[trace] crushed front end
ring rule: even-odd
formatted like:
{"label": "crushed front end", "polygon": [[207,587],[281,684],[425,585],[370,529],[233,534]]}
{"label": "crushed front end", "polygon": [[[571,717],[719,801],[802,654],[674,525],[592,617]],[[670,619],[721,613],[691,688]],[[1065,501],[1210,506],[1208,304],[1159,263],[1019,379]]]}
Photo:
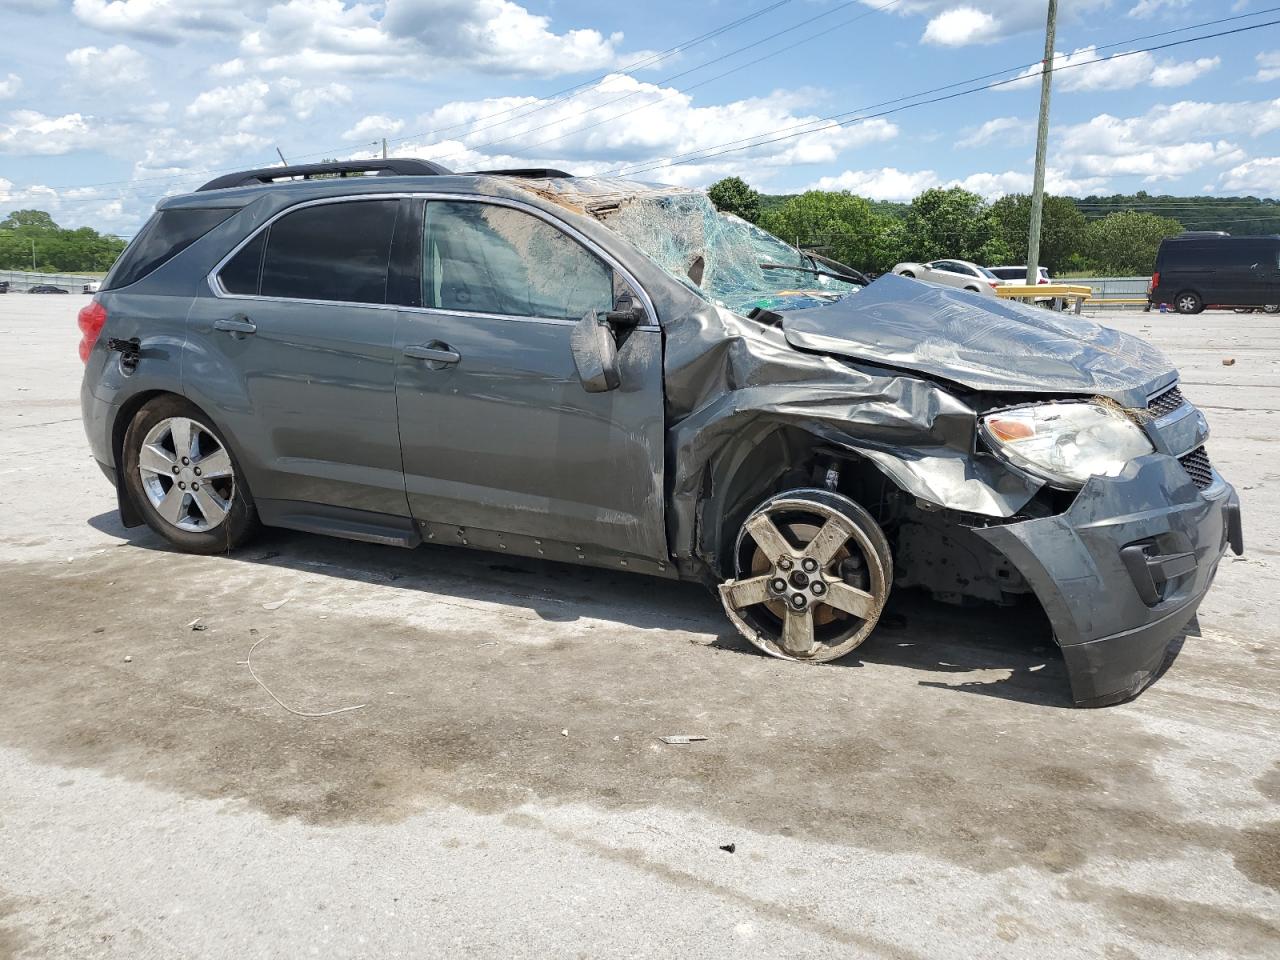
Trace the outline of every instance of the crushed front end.
{"label": "crushed front end", "polygon": [[1244,550],[1239,498],[1233,488],[1214,469],[1206,452],[1207,427],[1203,415],[1183,398],[1176,384],[1159,391],[1149,402],[1145,427],[1156,452],[1130,460],[1118,475],[1089,478],[1066,511],[1054,515],[974,529],[977,534],[1010,561],[1035,594],[1049,618],[1064,657],[1075,703],[1081,706],[1101,706],[1127,699],[1142,690],[1160,671],[1170,647],[1196,613],[1228,546],[1238,555]]}

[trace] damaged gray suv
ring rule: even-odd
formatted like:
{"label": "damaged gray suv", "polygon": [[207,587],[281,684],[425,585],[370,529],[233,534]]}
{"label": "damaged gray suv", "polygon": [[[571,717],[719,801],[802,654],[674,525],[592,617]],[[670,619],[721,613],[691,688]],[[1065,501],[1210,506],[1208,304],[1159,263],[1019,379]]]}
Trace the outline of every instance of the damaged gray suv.
{"label": "damaged gray suv", "polygon": [[892,586],[922,588],[945,600],[1006,604],[1034,594],[1053,625],[1077,704],[1109,704],[1137,693],[1153,676],[1206,593],[1227,547],[1243,550],[1238,498],[1207,457],[1205,417],[1181,395],[1176,370],[1147,343],[1086,321],[891,275],[869,283],[855,270],[795,249],[746,222],[717,213],[702,192],[533,169],[455,174],[427,161],[394,160],[247,171],[163,201],[80,316],[84,423],[94,456],[116,487],[124,525],[147,524],[181,551],[231,551],[263,524],[407,547],[432,541],[702,582],[716,589],[733,624],[764,653],[798,662],[826,662],[852,651],[874,631]]}

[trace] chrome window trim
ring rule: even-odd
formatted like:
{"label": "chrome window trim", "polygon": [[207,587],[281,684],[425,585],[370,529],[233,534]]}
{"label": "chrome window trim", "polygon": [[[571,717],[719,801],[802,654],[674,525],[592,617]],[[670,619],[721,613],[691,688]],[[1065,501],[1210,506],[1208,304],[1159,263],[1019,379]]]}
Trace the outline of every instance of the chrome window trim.
{"label": "chrome window trim", "polygon": [[557,318],[546,318],[388,304],[373,304],[360,302],[277,297],[231,293],[222,286],[219,275],[223,268],[247,245],[280,218],[304,208],[337,203],[376,200],[397,200],[410,199],[477,202],[513,208],[532,215],[567,234],[619,273],[638,295],[651,322],[636,326],[635,331],[660,331],[656,310],[646,291],[620,261],[570,224],[533,205],[514,199],[471,193],[454,193],[423,191],[408,192],[357,194],[338,197],[324,197],[292,205],[277,212],[240,241],[212,268],[206,279],[213,296],[219,299],[323,305],[338,305],[455,316],[472,316],[483,318],[572,326],[579,321]]}

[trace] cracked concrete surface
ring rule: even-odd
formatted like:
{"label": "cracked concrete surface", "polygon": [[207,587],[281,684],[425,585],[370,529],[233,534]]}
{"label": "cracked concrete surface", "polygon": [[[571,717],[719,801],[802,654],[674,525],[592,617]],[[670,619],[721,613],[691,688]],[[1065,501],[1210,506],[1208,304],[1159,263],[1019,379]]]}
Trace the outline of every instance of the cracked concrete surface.
{"label": "cracked concrete surface", "polygon": [[[1037,610],[949,609],[907,592],[895,595],[886,627],[842,663],[814,668],[764,658],[735,637],[712,596],[690,585],[429,546],[410,552],[271,530],[231,558],[170,554],[150,532],[119,527],[112,491],[90,460],[78,420],[77,298],[0,296],[0,524],[0,957],[506,956],[1266,957],[1280,950],[1280,653],[1280,455],[1280,328],[1272,317],[1128,315],[1113,322],[1158,342],[1182,368],[1184,392],[1209,412],[1212,458],[1242,492],[1248,554],[1228,561],[1170,670],[1135,702],[1094,712],[1070,710],[1061,662]],[[282,711],[247,674],[244,655],[258,639],[254,669],[286,704],[312,712],[365,703],[365,709],[316,720]],[[659,735],[701,733],[708,741],[669,747]]]}

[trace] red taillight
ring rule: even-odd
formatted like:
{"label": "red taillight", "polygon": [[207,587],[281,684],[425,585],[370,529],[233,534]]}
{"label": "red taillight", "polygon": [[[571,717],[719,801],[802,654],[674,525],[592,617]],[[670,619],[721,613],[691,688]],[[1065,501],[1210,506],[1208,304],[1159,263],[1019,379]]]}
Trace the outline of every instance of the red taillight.
{"label": "red taillight", "polygon": [[1042,276],[1043,277],[1040,277],[1038,282],[1041,284],[1048,284],[1049,280],[1046,278]]}
{"label": "red taillight", "polygon": [[95,300],[79,310],[78,319],[78,325],[82,335],[79,347],[79,355],[82,362],[87,363],[89,355],[107,321],[107,314],[103,306]]}

